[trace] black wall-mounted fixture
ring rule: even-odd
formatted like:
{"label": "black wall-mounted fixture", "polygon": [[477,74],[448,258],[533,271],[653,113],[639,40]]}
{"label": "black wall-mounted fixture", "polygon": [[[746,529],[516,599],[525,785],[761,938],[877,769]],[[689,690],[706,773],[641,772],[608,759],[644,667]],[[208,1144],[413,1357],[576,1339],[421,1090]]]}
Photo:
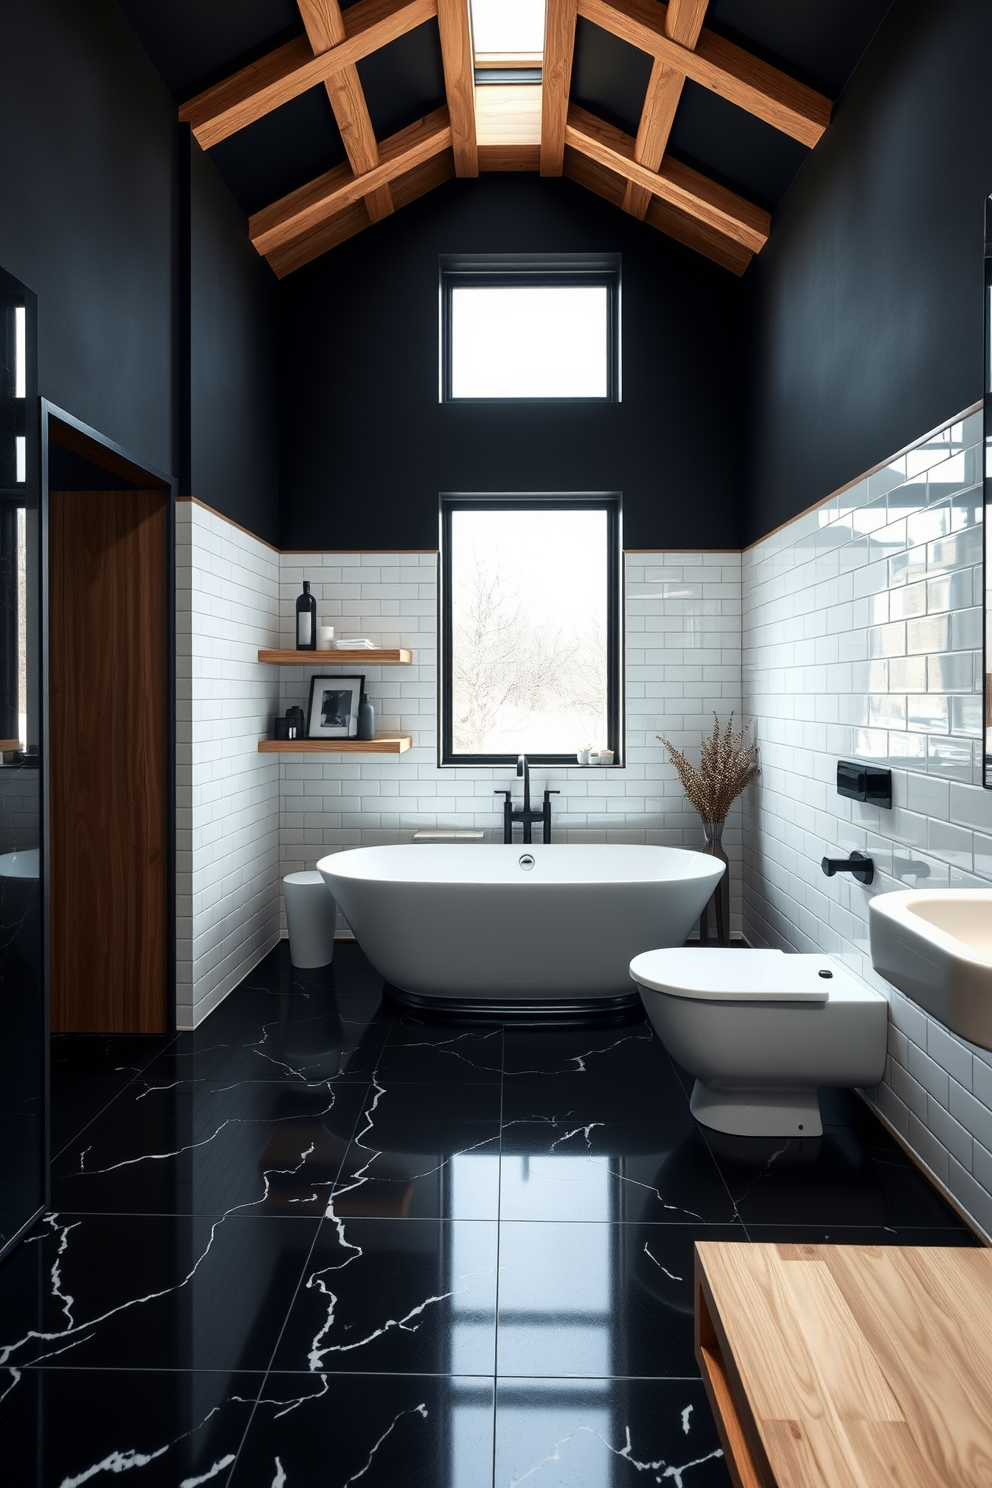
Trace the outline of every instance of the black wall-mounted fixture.
{"label": "black wall-mounted fixture", "polygon": [[874,875],[874,860],[856,851],[851,853],[849,859],[831,859],[825,856],[821,861],[821,867],[824,874],[831,877],[838,873],[850,872],[855,879],[863,884],[868,885],[872,883]]}
{"label": "black wall-mounted fixture", "polygon": [[892,804],[891,769],[847,761],[839,761],[837,768],[837,791],[841,796],[890,809]]}

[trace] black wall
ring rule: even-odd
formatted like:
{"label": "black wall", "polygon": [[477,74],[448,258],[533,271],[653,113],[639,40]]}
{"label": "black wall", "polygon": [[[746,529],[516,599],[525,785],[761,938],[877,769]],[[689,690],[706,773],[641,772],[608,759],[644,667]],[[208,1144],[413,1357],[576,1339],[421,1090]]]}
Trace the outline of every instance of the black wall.
{"label": "black wall", "polygon": [[754,540],[982,397],[984,199],[992,189],[992,5],[985,0],[897,0],[841,99],[829,130],[807,162],[774,220],[771,240],[745,276],[749,447],[745,507],[745,541]]}
{"label": "black wall", "polygon": [[[569,182],[506,174],[452,182],[282,281],[280,544],[285,548],[433,548],[438,542],[438,493],[443,490],[622,490],[624,498],[624,538],[626,547],[722,547],[740,542],[739,280]],[[445,252],[621,252],[623,281],[623,401],[608,406],[440,405],[438,401],[438,255]]]}
{"label": "black wall", "polygon": [[175,282],[175,112],[172,101],[112,0],[3,0],[0,18],[0,263],[38,294],[40,339],[39,382],[41,393],[161,471],[174,470],[177,386],[174,374]]}
{"label": "black wall", "polygon": [[176,124],[176,105],[113,0],[1,0],[0,25],[0,264],[32,288],[39,297],[40,393],[124,447],[136,461],[181,478],[185,489],[271,541],[277,526],[277,417],[274,381],[276,281],[248,244],[245,221],[214,169],[194,145],[192,168],[187,168],[188,137]]}
{"label": "black wall", "polygon": [[190,140],[190,431],[189,492],[274,545],[278,542],[277,345],[277,280],[248,241],[246,221],[207,155]]}

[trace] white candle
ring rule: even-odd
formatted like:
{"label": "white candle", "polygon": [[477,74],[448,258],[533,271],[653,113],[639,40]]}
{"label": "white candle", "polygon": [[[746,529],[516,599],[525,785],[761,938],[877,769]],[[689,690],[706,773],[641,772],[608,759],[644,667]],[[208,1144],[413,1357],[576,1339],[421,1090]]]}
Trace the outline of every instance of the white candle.
{"label": "white candle", "polygon": [[334,635],[334,625],[318,625],[317,630],[317,649],[322,650],[328,650],[333,649]]}

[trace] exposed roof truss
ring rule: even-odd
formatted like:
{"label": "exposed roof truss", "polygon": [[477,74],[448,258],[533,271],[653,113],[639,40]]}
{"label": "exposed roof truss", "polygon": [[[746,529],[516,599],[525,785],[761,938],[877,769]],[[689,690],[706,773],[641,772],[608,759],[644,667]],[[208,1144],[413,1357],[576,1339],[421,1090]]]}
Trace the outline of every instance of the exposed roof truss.
{"label": "exposed roof truss", "polygon": [[[310,88],[324,85],[348,160],[251,217],[249,236],[281,277],[453,176],[475,176],[482,170],[539,169],[543,176],[565,175],[738,274],[767,240],[771,223],[768,212],[666,154],[686,78],[811,148],[830,122],[831,100],[705,27],[706,0],[547,0],[542,81],[524,86],[477,87],[476,69],[506,61],[474,55],[469,0],[360,0],[342,12],[338,0],[297,0],[306,32],[183,104],[179,114],[207,150]],[[447,105],[386,139],[377,140],[357,69],[357,62],[436,16],[439,29]],[[652,67],[636,138],[579,107],[569,98],[577,21],[581,17],[652,57]]]}

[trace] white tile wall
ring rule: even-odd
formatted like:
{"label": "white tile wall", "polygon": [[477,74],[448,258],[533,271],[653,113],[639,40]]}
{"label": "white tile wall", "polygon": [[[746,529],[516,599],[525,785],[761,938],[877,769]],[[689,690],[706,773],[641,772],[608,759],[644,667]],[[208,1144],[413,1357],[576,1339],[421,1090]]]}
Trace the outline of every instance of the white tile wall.
{"label": "white tile wall", "polygon": [[279,554],[200,504],[182,500],[177,513],[177,1026],[194,1028],[276,943],[279,933],[279,768],[277,756],[257,754],[257,740],[268,735],[279,703],[276,668],[258,666],[257,648],[278,644]]}
{"label": "white tile wall", "polygon": [[[992,1055],[955,1037],[875,975],[870,962],[866,905],[873,894],[902,887],[988,884],[992,879],[992,795],[981,788],[982,654],[982,566],[981,415],[973,412],[743,554],[743,692],[745,713],[755,720],[763,772],[745,801],[745,932],[754,944],[833,953],[890,998],[890,1052],[884,1081],[870,1096],[890,1123],[987,1234],[992,1235]],[[887,812],[836,796],[836,762],[843,758],[864,759],[893,768],[893,809]],[[820,858],[857,849],[874,857],[877,875],[871,888],[820,872]]]}
{"label": "white tile wall", "polygon": [[[283,554],[281,569],[281,644],[293,645],[295,602],[304,578],[310,581],[321,621],[335,624],[339,634],[366,635],[387,647],[406,646],[414,652],[413,667],[365,668],[378,730],[411,734],[414,747],[396,758],[281,757],[280,873],[312,867],[323,854],[351,846],[408,841],[417,828],[484,828],[489,839],[501,840],[501,817],[493,791],[515,785],[511,769],[436,766],[436,669],[437,559],[435,554]],[[561,789],[554,805],[555,840],[700,845],[699,819],[687,805],[656,733],[663,733],[681,747],[695,747],[712,725],[712,713],[740,712],[740,556],[735,553],[629,554],[626,566],[627,654],[627,767],[615,770],[549,767],[535,771],[535,785]],[[306,703],[313,667],[282,667],[279,708]],[[734,869],[733,925],[739,926],[741,826],[735,816],[724,837]]]}

